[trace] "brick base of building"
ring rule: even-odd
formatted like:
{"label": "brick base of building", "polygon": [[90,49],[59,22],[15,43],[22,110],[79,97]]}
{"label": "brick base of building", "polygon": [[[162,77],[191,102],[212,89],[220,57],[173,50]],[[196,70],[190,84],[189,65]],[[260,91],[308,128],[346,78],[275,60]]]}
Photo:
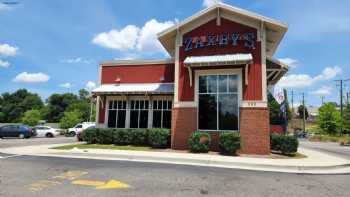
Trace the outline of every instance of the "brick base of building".
{"label": "brick base of building", "polygon": [[[240,108],[240,125],[241,147],[239,153],[246,154],[251,154],[266,155],[270,153],[270,146],[269,123],[269,113],[267,108]],[[197,108],[173,108],[172,112],[171,147],[172,149],[181,150],[188,150],[188,139],[192,132],[194,132],[197,128]],[[219,151],[219,138],[220,132],[209,132],[212,140],[211,151]]]}
{"label": "brick base of building", "polygon": [[270,153],[270,144],[269,121],[269,113],[268,108],[240,108],[240,128],[241,144],[241,148],[240,153],[247,154],[251,154],[266,155]]}
{"label": "brick base of building", "polygon": [[184,150],[188,149],[188,139],[192,132],[196,130],[197,126],[197,108],[173,108],[172,111],[172,119],[171,140],[171,148],[174,149],[180,150]]}

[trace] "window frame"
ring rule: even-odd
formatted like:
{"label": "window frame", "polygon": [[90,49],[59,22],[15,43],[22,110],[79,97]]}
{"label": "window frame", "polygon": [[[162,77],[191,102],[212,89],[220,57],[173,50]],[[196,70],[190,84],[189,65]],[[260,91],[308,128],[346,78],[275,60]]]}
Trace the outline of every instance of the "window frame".
{"label": "window frame", "polygon": [[[242,101],[242,73],[243,69],[241,68],[236,68],[234,69],[220,69],[200,70],[196,70],[195,73],[195,101],[197,108],[197,122],[196,126],[197,130],[205,131],[210,132],[224,132],[222,131],[239,132],[240,130],[240,108]],[[237,114],[238,122],[238,126],[237,130],[219,130],[219,114],[218,112],[216,116],[217,120],[217,130],[207,129],[199,129],[199,77],[202,76],[209,76],[211,75],[217,75],[215,76],[224,75],[236,75],[238,81],[237,86],[238,110],[238,116]],[[218,87],[217,88],[217,92],[214,94],[220,94],[220,93],[218,89],[220,88]],[[217,110],[219,110],[218,106],[219,102],[217,100]],[[218,80],[217,81],[217,85],[218,86]]]}
{"label": "window frame", "polygon": [[[171,111],[170,112],[170,114],[172,114],[173,102],[173,100],[172,99],[162,98],[154,99],[152,99],[152,108],[151,106],[152,113],[152,128],[165,128],[163,123],[164,123],[163,119],[165,110],[167,112]],[[154,112],[156,111],[160,111],[161,113],[161,127],[154,127],[153,120],[154,122]],[[160,110],[158,106],[159,100],[162,104],[162,108]],[[157,103],[157,109],[154,108],[154,104],[155,100]],[[164,107],[164,100],[166,103],[166,110]],[[170,108],[169,106],[169,102],[171,103]]]}
{"label": "window frame", "polygon": [[[125,116],[127,116],[126,115],[128,108],[128,104],[127,100],[120,98],[116,98],[114,99],[110,99],[108,100],[108,104],[106,109],[107,113],[107,122],[109,118],[109,114],[111,110],[116,111],[115,125],[117,125],[113,128],[120,128],[118,126],[118,121],[119,111],[125,111]],[[125,103],[125,108],[121,107],[123,108],[119,109],[119,101],[122,102],[122,106],[124,101]],[[108,125],[108,121],[106,124],[106,128],[110,128]],[[126,124],[126,117],[125,117],[124,124],[125,126]],[[110,102],[112,102],[112,106],[110,106]],[[117,104],[115,105],[115,102],[117,102]],[[118,107],[117,108],[113,107],[116,106]],[[110,127],[112,128],[114,127]]]}
{"label": "window frame", "polygon": [[[140,123],[141,111],[147,111],[148,116],[147,119],[147,127],[145,128],[148,128],[149,116],[149,111],[151,108],[150,100],[146,98],[142,99],[143,98],[133,98],[126,102],[130,103],[128,104],[127,105],[127,110],[129,110],[129,117],[125,117],[129,119],[129,128],[133,129],[137,129],[140,128]],[[137,120],[138,127],[131,127],[131,112],[133,111],[137,111],[138,113],[138,122]],[[139,104],[138,108],[134,107],[135,108],[131,108],[131,103],[132,101],[137,102],[138,100]],[[146,109],[145,106],[146,100],[148,102],[148,106]],[[144,106],[141,110],[141,102],[143,102],[143,106]]]}

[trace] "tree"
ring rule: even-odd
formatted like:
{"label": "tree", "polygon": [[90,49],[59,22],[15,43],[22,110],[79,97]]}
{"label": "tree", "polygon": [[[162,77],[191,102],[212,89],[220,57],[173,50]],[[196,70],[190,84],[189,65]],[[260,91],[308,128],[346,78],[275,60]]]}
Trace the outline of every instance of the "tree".
{"label": "tree", "polygon": [[[304,105],[300,105],[298,108],[298,114],[300,119],[303,119],[304,117],[304,111],[303,113],[304,109]],[[305,108],[305,118],[306,120],[309,116],[308,111],[306,106]]]}
{"label": "tree", "polygon": [[61,129],[62,128],[65,129],[70,128],[74,126],[82,121],[82,114],[77,110],[73,110],[75,111],[64,112],[64,116],[61,119],[59,124]]}
{"label": "tree", "polygon": [[319,109],[319,114],[317,118],[317,123],[320,129],[324,132],[328,134],[333,135],[337,134],[338,129],[339,130],[341,122],[340,112],[337,110],[335,105],[331,103],[324,103]]}
{"label": "tree", "polygon": [[2,113],[0,120],[2,122],[20,122],[23,116],[24,112],[34,109],[40,109],[43,105],[43,103],[40,97],[36,94],[34,94],[30,92],[25,89],[20,89],[13,93],[10,93],[6,92],[2,94],[0,101],[0,109]]}
{"label": "tree", "polygon": [[50,122],[59,122],[64,115],[63,113],[65,112],[68,107],[68,106],[77,101],[78,101],[78,97],[75,95],[71,93],[67,93],[63,94],[52,94],[47,100],[48,105],[47,105],[49,109],[48,110],[46,119]]}
{"label": "tree", "polygon": [[41,117],[40,111],[36,109],[32,109],[34,110],[30,110],[25,112],[23,117],[22,119],[22,123],[30,126],[34,126],[37,125]]}
{"label": "tree", "polygon": [[79,92],[79,98],[80,100],[84,100],[89,101],[89,97],[90,93],[85,89],[80,89]]}
{"label": "tree", "polygon": [[[268,94],[268,106],[269,110],[270,124],[276,124],[278,125],[283,124],[283,119],[281,111],[281,105],[279,104],[278,103],[271,94]],[[288,100],[286,98],[285,103],[286,111],[287,115],[287,119],[290,120],[291,120],[292,116],[291,110],[290,109]]]}
{"label": "tree", "polygon": [[343,125],[345,129],[345,130],[348,134],[350,131],[350,104],[347,104],[344,111],[343,112]]}

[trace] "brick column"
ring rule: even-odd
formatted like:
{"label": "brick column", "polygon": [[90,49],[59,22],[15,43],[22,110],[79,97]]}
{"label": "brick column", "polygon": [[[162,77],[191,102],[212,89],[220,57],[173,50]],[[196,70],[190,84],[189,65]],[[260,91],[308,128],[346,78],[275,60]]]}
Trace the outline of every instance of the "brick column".
{"label": "brick column", "polygon": [[172,124],[171,135],[172,133],[171,140],[171,148],[173,149],[184,150],[188,149],[188,139],[191,133],[196,130],[197,126],[196,127],[197,121],[197,109],[195,108],[173,108],[172,111]]}
{"label": "brick column", "polygon": [[247,154],[252,154],[265,155],[270,154],[270,145],[269,122],[269,113],[268,108],[240,108],[240,128],[241,144],[241,148],[240,153]]}

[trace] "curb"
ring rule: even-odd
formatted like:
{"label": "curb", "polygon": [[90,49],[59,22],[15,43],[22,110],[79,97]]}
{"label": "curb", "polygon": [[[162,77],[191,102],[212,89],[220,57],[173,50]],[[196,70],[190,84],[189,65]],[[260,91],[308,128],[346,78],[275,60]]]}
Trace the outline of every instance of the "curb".
{"label": "curb", "polygon": [[132,155],[112,154],[114,155],[106,154],[84,153],[52,153],[48,154],[32,154],[32,156],[56,157],[67,158],[87,159],[104,160],[129,161],[138,162],[155,163],[159,163],[179,165],[201,166],[210,167],[226,168],[248,170],[270,172],[290,173],[297,174],[312,174],[316,175],[345,174],[350,174],[350,164],[335,165],[331,166],[281,166],[261,164],[254,164],[238,162],[230,162],[209,160],[199,159],[169,158],[165,158],[150,156],[138,156]]}

